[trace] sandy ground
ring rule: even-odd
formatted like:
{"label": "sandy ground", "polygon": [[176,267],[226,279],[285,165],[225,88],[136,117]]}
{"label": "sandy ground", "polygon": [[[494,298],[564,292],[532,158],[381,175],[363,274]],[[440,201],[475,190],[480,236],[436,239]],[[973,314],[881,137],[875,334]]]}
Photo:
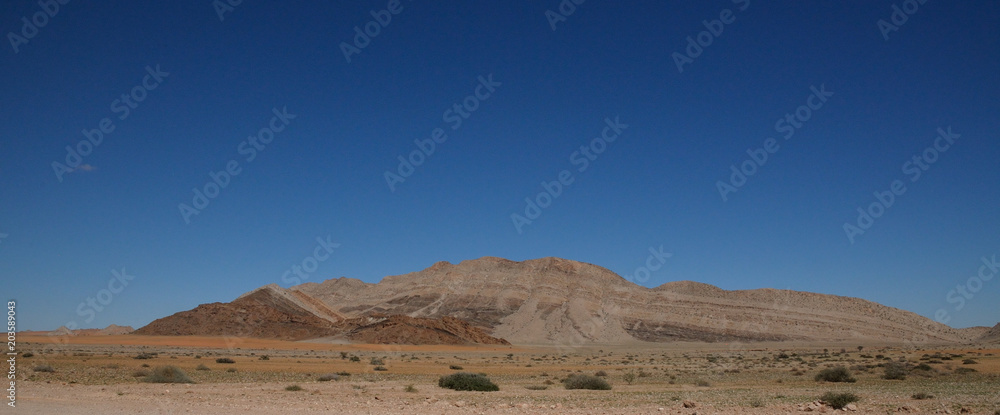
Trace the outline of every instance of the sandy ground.
{"label": "sandy ground", "polygon": [[[49,338],[20,338],[21,350],[35,353],[31,358],[18,358],[17,409],[5,408],[5,413],[46,414],[265,414],[290,413],[395,414],[772,414],[805,413],[802,408],[826,392],[852,392],[860,397],[854,413],[969,413],[993,415],[1000,407],[1000,350],[975,347],[915,350],[869,345],[860,353],[854,346],[754,344],[742,350],[719,344],[688,344],[560,348],[554,347],[479,347],[344,345],[201,337],[115,336],[73,338],[55,344]],[[437,387],[437,377],[454,372],[453,364],[467,372],[486,373],[502,389],[497,392],[459,392]],[[195,384],[155,384],[143,382],[137,373],[165,365],[177,366],[191,376]],[[612,391],[565,390],[559,381],[572,373],[594,374],[604,370]],[[880,364],[901,359],[915,365],[926,362],[931,370],[912,370],[905,381],[882,380]],[[858,379],[855,383],[819,383],[812,378],[820,369],[847,365]],[[319,382],[320,374],[350,372],[336,381]],[[916,400],[910,396],[918,392],[933,394],[933,399]],[[373,359],[381,359],[386,371],[376,371]],[[157,353],[151,359],[134,359],[139,353]],[[219,357],[233,358],[234,364],[216,363]],[[48,364],[54,372],[33,370]],[[301,391],[286,391],[289,385],[300,385]],[[963,373],[958,368],[974,368],[975,372]],[[827,407],[814,412],[835,412]],[[627,382],[629,372],[638,376]],[[696,405],[684,408],[685,401]]]}

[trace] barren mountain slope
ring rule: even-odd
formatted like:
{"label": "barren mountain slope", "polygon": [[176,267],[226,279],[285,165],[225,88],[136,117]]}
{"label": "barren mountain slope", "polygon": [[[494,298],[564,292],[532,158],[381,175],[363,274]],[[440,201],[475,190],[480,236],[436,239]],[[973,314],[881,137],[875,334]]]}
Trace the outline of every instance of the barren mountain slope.
{"label": "barren mountain slope", "polygon": [[417,317],[457,317],[517,344],[621,343],[638,340],[651,341],[693,340],[708,341],[802,340],[837,341],[860,340],[880,340],[890,342],[959,342],[973,340],[969,334],[929,320],[913,313],[855,298],[773,289],[726,291],[709,285],[691,282],[673,282],[651,289],[636,285],[602,267],[558,258],[547,258],[517,262],[491,256],[454,264],[440,262],[422,271],[384,278],[379,284],[368,284],[355,279],[343,278],[299,285],[293,288],[321,301],[343,315],[402,314]]}
{"label": "barren mountain slope", "polygon": [[156,320],[134,332],[135,334],[158,335],[221,335],[226,336],[272,338],[287,340],[297,340],[328,336],[336,333],[332,319],[323,318],[304,306],[299,296],[274,285],[269,285],[244,294],[231,303],[220,303],[202,304],[191,310],[181,312]]}
{"label": "barren mountain slope", "polygon": [[990,329],[977,339],[977,342],[984,343],[1000,343],[1000,323],[999,323]]}

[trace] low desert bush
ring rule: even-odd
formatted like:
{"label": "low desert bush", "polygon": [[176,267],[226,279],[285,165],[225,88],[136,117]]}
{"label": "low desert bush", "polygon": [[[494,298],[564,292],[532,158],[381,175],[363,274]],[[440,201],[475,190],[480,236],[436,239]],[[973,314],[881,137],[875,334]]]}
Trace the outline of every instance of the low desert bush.
{"label": "low desert bush", "polygon": [[144,377],[149,375],[149,373],[147,370],[139,369],[134,371],[133,370],[132,376],[135,377]]}
{"label": "low desert bush", "polygon": [[906,371],[905,366],[899,363],[889,363],[884,366],[884,370],[883,379],[892,380],[906,380]]}
{"label": "low desert bush", "polygon": [[334,381],[339,380],[339,375],[335,374],[327,374],[320,376],[317,381]]}
{"label": "low desert bush", "polygon": [[544,385],[529,385],[524,387],[527,389],[530,390],[547,390],[548,388],[548,386]]}
{"label": "low desert bush", "polygon": [[963,367],[959,367],[954,370],[955,375],[956,374],[966,374],[976,372],[976,369],[969,368]]}
{"label": "low desert bush", "polygon": [[207,371],[211,369],[203,364],[199,364],[196,368],[196,370]]}
{"label": "low desert bush", "polygon": [[451,365],[450,364],[449,369],[454,370],[463,370],[463,367],[458,365]]}
{"label": "low desert bush", "polygon": [[845,382],[852,383],[857,381],[851,374],[846,367],[838,366],[837,367],[824,369],[819,372],[815,377],[815,381],[840,382]]}
{"label": "low desert bush", "polygon": [[857,396],[851,393],[838,393],[828,392],[820,397],[820,401],[836,409],[841,409],[851,403],[856,402],[860,399]]}
{"label": "low desert bush", "polygon": [[577,389],[600,390],[609,390],[613,387],[606,381],[598,377],[579,374],[573,374],[563,381],[566,389]]}
{"label": "low desert bush", "polygon": [[24,358],[29,358],[34,356],[35,355],[31,352],[26,352],[22,354],[23,359]]}
{"label": "low desert bush", "polygon": [[607,375],[606,371],[600,370],[595,373],[595,376],[602,377],[606,377]]}
{"label": "low desert bush", "polygon": [[287,391],[300,391],[304,389],[300,386],[296,384],[292,384],[294,385],[290,385],[284,388]]}
{"label": "low desert bush", "polygon": [[711,385],[711,383],[705,380],[697,380],[695,383],[696,386],[703,387],[710,387]]}
{"label": "low desert bush", "polygon": [[214,361],[216,361],[216,363],[225,364],[234,364],[235,362],[233,359],[229,358],[218,358]]}
{"label": "low desert bush", "polygon": [[964,359],[962,363],[967,365],[972,364],[978,364],[978,362],[976,360],[972,359]]}
{"label": "low desert bush", "polygon": [[146,377],[145,381],[152,383],[194,383],[184,371],[174,366],[162,366],[156,368]]}
{"label": "low desert bush", "polygon": [[499,387],[486,376],[481,374],[477,374],[462,372],[440,377],[438,383],[440,387],[445,388],[462,391],[498,391]]}
{"label": "low desert bush", "polygon": [[370,364],[373,365],[384,365],[384,363],[383,359],[374,357],[370,359]]}
{"label": "low desert bush", "polygon": [[414,393],[418,392],[418,389],[412,384],[408,384],[404,389],[404,391],[410,393]]}
{"label": "low desert bush", "polygon": [[912,394],[911,398],[918,400],[933,399],[934,397],[933,395],[922,392]]}
{"label": "low desert bush", "polygon": [[388,369],[386,367],[382,366],[376,366],[372,369],[375,371],[387,371]]}
{"label": "low desert bush", "polygon": [[158,355],[155,353],[140,353],[133,358],[135,359],[142,360],[155,358]]}
{"label": "low desert bush", "polygon": [[54,368],[50,365],[45,364],[43,365],[38,365],[33,367],[33,371],[37,372],[53,373],[55,372]]}

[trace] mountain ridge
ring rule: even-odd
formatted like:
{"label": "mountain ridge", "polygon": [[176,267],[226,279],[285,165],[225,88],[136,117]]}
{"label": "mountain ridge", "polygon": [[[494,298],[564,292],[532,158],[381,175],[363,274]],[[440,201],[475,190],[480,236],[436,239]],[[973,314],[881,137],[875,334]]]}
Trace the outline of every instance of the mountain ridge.
{"label": "mountain ridge", "polygon": [[[858,298],[778,289],[728,290],[695,281],[672,281],[653,288],[640,286],[599,265],[553,257],[516,261],[495,257],[464,260],[456,264],[441,260],[418,272],[387,276],[376,284],[345,277],[301,284],[284,289],[273,284],[250,291],[237,299],[234,304],[266,291],[273,300],[272,308],[295,306],[294,313],[310,315],[319,321],[301,317],[320,334],[331,335],[324,325],[360,318],[396,315],[434,320],[454,317],[487,334],[517,344],[586,344],[688,341],[725,342],[780,341],[881,341],[893,343],[967,343],[984,336],[987,328],[955,329],[910,312]],[[425,328],[441,323],[420,322],[407,327]]]}

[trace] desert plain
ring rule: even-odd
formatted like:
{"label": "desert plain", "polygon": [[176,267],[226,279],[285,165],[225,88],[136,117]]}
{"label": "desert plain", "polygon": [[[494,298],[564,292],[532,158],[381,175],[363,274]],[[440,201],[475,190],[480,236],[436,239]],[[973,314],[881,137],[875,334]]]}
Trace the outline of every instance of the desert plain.
{"label": "desert plain", "polygon": [[[907,347],[874,344],[768,343],[637,342],[621,345],[372,345],[209,336],[165,336],[127,335],[58,337],[24,334],[18,340],[17,407],[5,413],[44,414],[264,414],[281,413],[406,414],[765,414],[854,412],[868,414],[907,413],[994,414],[1000,411],[1000,349],[995,346],[956,345]],[[455,391],[437,386],[439,377],[459,372],[484,373],[500,387],[496,392]],[[566,389],[561,381],[571,374],[585,374],[607,380],[611,390]],[[194,383],[147,383],[152,369],[173,365],[186,373]],[[859,400],[838,411],[820,401],[826,392],[854,394]],[[815,380],[821,370],[836,367],[847,368],[855,382],[831,382]],[[904,368],[904,379],[884,379],[886,365]]]}

